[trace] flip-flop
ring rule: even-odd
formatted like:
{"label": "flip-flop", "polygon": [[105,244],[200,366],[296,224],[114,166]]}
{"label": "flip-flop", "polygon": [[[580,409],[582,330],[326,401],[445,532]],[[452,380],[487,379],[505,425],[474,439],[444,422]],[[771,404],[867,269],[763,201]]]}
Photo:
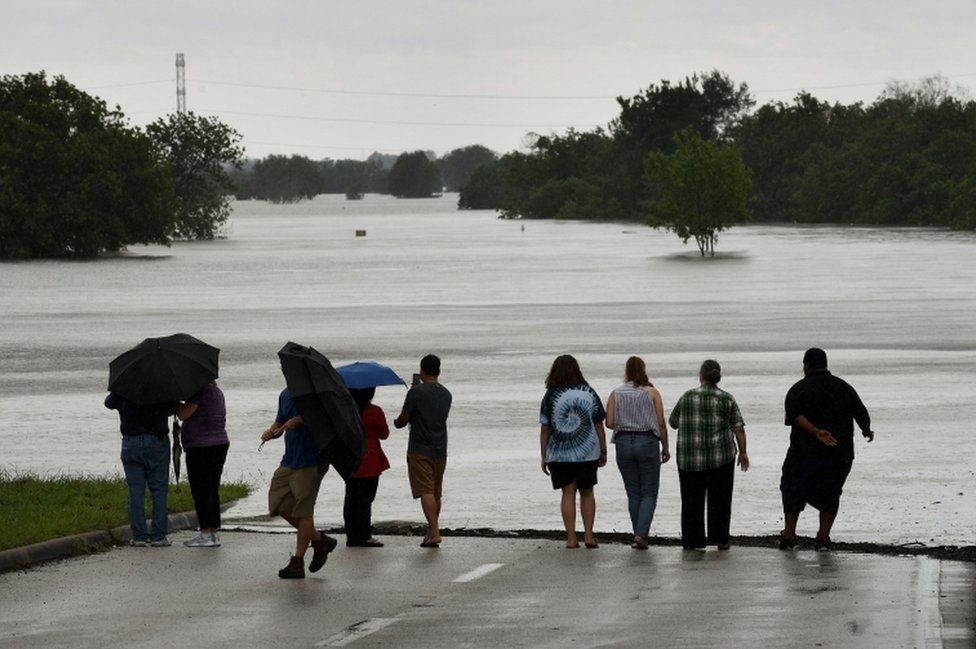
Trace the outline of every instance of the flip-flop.
{"label": "flip-flop", "polygon": [[373,548],[384,547],[384,543],[372,538],[371,538],[362,543],[362,547],[368,547]]}
{"label": "flip-flop", "polygon": [[585,547],[588,549],[594,549],[599,548],[599,544],[596,542],[584,542]]}
{"label": "flip-flop", "polygon": [[440,543],[431,540],[425,539],[420,543],[420,547],[425,548],[438,548]]}
{"label": "flip-flop", "polygon": [[567,543],[565,547],[567,549],[578,549],[580,546],[578,542],[575,544],[569,544]]}

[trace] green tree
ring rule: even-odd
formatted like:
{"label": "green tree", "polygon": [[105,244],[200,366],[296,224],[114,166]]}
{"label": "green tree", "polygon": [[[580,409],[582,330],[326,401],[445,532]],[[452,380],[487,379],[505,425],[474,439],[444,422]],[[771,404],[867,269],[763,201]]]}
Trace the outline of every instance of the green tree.
{"label": "green tree", "polygon": [[240,145],[241,135],[214,117],[203,117],[190,112],[167,115],[147,126],[147,132],[154,141],[168,165],[172,176],[177,198],[176,219],[173,230],[173,237],[187,239],[214,239],[230,214],[230,197],[235,189],[227,168],[240,168],[243,149]]}
{"label": "green tree", "polygon": [[172,180],[149,136],[129,126],[120,110],[109,110],[103,101],[79,90],[61,76],[48,80],[44,72],[0,77],[0,258],[89,257],[136,243],[168,243],[174,220],[174,194]]}
{"label": "green tree", "polygon": [[473,145],[453,150],[437,161],[437,165],[440,171],[445,186],[448,191],[459,191],[467,185],[473,173],[482,166],[495,162],[499,158],[495,152],[481,145]]}
{"label": "green tree", "polygon": [[305,156],[295,155],[290,156],[278,155],[270,155],[254,164],[249,186],[251,197],[274,203],[289,203],[312,198],[322,191],[322,177],[319,165]]}
{"label": "green tree", "polygon": [[390,193],[397,198],[419,198],[430,197],[441,191],[442,187],[441,175],[437,167],[424,152],[419,150],[414,152],[400,154],[389,173],[388,183]]}
{"label": "green tree", "polygon": [[751,186],[750,174],[737,150],[730,146],[704,140],[693,128],[688,128],[675,136],[676,148],[672,154],[653,152],[646,159],[646,175],[657,196],[653,202],[648,223],[653,227],[664,227],[673,231],[685,242],[694,237],[702,256],[708,253],[713,256],[718,233],[737,223],[746,221],[750,217],[747,205]]}

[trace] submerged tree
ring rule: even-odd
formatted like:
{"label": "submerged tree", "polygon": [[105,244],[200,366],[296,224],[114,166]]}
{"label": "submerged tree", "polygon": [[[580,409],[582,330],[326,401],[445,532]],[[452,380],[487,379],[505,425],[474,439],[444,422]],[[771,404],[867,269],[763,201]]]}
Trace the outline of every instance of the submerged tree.
{"label": "submerged tree", "polygon": [[173,237],[189,239],[213,239],[230,214],[229,201],[235,187],[227,168],[240,168],[243,150],[240,145],[241,135],[215,117],[205,117],[189,112],[168,115],[147,126],[147,132],[153,139],[170,169],[177,197],[176,221],[173,232]]}
{"label": "submerged tree", "polygon": [[749,218],[747,203],[751,187],[750,173],[736,149],[705,140],[691,127],[674,136],[676,148],[672,155],[657,151],[646,158],[646,176],[657,196],[651,205],[651,213],[647,223],[653,227],[663,227],[674,232],[685,242],[694,237],[702,257],[707,253],[713,256],[718,233]]}
{"label": "submerged tree", "polygon": [[392,195],[398,198],[421,198],[430,197],[442,190],[442,182],[440,172],[437,167],[430,159],[425,152],[419,150],[411,153],[404,153],[400,155],[390,171],[388,180],[389,190]]}
{"label": "submerged tree", "polygon": [[172,181],[151,140],[144,133],[128,125],[121,111],[108,109],[105,102],[76,88],[63,77],[47,78],[44,72],[0,77],[0,258],[93,257],[103,251],[115,251],[131,243],[168,243],[173,221],[174,195]]}

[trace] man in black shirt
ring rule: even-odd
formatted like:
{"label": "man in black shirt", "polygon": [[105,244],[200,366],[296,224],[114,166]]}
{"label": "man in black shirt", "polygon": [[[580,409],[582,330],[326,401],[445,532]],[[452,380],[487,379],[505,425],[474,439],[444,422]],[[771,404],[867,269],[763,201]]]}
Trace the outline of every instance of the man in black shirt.
{"label": "man in black shirt", "polygon": [[[129,491],[128,512],[133,537],[129,545],[144,547],[165,547],[170,545],[167,535],[168,518],[167,499],[171,447],[168,435],[169,430],[168,419],[174,412],[175,403],[168,403],[140,406],[111,391],[104,401],[104,407],[118,411],[122,438],[121,458]],[[152,521],[150,530],[146,525],[144,498],[147,486],[152,496]]]}
{"label": "man in black shirt", "polygon": [[873,442],[874,434],[870,427],[870,416],[854,388],[828,371],[826,353],[817,347],[806,350],[803,359],[804,378],[792,386],[785,398],[786,424],[791,426],[790,445],[782,470],[781,488],[786,528],[781,532],[780,549],[791,549],[797,545],[796,528],[800,513],[807,503],[820,511],[819,527],[815,542],[815,549],[831,549],[830,532],[839,508],[839,499],[854,458],[854,421],[868,440]]}
{"label": "man in black shirt", "polygon": [[420,500],[422,509],[428,524],[428,528],[420,547],[437,548],[441,542],[439,515],[441,510],[443,477],[447,459],[447,420],[452,402],[452,395],[439,381],[440,359],[431,353],[421,359],[419,381],[408,392],[401,412],[394,422],[395,428],[400,429],[409,424],[410,429],[407,453],[408,476],[413,497]]}

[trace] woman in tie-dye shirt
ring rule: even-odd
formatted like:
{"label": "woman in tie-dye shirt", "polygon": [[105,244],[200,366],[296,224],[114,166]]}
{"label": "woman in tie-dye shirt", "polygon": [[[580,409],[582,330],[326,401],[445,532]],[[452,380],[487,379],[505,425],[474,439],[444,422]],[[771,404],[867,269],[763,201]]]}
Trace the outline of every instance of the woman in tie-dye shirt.
{"label": "woman in tie-dye shirt", "polygon": [[577,492],[584,526],[584,543],[588,549],[599,547],[592,533],[596,508],[593,488],[597,482],[597,468],[605,465],[607,460],[607,446],[603,423],[605,412],[600,398],[584,379],[576,359],[568,354],[555,358],[546,380],[547,390],[542,401],[539,420],[541,425],[540,441],[542,471],[551,477],[553,488],[562,490],[561,511],[567,535],[566,548],[579,548],[576,530],[576,500]]}

